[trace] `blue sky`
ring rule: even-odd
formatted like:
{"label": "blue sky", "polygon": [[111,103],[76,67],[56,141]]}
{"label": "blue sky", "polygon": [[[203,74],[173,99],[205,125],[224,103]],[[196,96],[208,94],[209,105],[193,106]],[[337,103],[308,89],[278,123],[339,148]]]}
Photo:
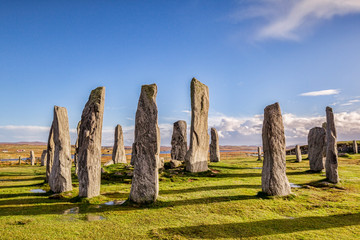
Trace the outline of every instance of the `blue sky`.
{"label": "blue sky", "polygon": [[216,127],[220,135],[220,144],[243,145],[261,145],[261,119],[264,107],[277,101],[281,104],[288,144],[306,143],[307,130],[325,121],[325,106],[333,106],[337,118],[339,139],[345,140],[360,139],[360,80],[360,2],[356,0],[270,0],[185,1],[0,1],[0,76],[1,86],[0,105],[2,112],[0,119],[0,142],[33,141],[46,141],[52,118],[54,105],[67,107],[73,143],[76,137],[74,130],[92,88],[106,86],[103,145],[111,145],[115,125],[122,124],[125,130],[125,141],[128,146],[132,141],[134,120],[141,84],[158,84],[158,106],[162,145],[170,145],[172,123],[182,118],[190,124],[190,81],[193,76],[210,87],[209,127]]}

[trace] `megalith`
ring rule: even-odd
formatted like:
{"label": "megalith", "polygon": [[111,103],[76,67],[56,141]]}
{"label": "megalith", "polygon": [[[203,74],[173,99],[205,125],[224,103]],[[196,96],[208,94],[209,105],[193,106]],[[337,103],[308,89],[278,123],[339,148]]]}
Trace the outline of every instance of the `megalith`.
{"label": "megalith", "polygon": [[30,153],[30,157],[31,165],[34,166],[35,164],[35,159],[36,161],[34,151],[31,150]]}
{"label": "megalith", "polygon": [[49,185],[51,190],[56,193],[66,192],[72,190],[71,167],[72,167],[71,152],[71,148],[69,128],[67,109],[63,107],[54,106],[53,130],[54,152],[54,157],[49,179]]}
{"label": "megalith", "polygon": [[79,190],[79,196],[91,198],[100,195],[101,169],[101,146],[102,130],[105,95],[105,87],[98,87],[92,91],[82,113],[78,141],[78,155],[77,160],[78,168]]}
{"label": "megalith", "polygon": [[171,159],[175,160],[184,161],[187,150],[187,126],[186,121],[181,120],[176,122],[173,125],[173,130],[171,142],[171,147],[172,145],[171,152]]}
{"label": "megalith", "polygon": [[219,143],[219,139],[217,131],[215,128],[211,128],[211,135],[210,152],[210,162],[219,162],[220,160],[220,154]]}
{"label": "megalith", "polygon": [[288,179],[286,175],[286,149],[284,129],[280,107],[278,103],[276,103],[266,107],[264,110],[264,119],[263,123],[262,136],[264,157],[262,171],[262,191],[268,195],[277,196],[285,196],[291,194],[291,190],[290,185]]}
{"label": "megalith", "polygon": [[41,166],[46,166],[47,156],[47,150],[43,150],[41,157]]}
{"label": "megalith", "polygon": [[156,101],[157,91],[157,87],[155,83],[150,85],[143,85],[141,89],[135,121],[135,140],[133,146],[133,154],[136,154],[134,163],[134,169],[129,199],[131,201],[139,204],[143,204],[155,202],[157,198],[159,189],[159,183],[158,170],[160,163],[159,155],[160,151],[160,131],[158,125],[158,113]]}
{"label": "megalith", "polygon": [[186,170],[190,172],[202,172],[208,170],[208,163],[207,159],[209,147],[208,121],[209,99],[209,90],[207,86],[196,79],[194,77],[191,82],[191,119],[190,142],[190,146],[185,157]]}
{"label": "megalith", "polygon": [[118,124],[115,129],[114,138],[114,145],[113,149],[112,158],[113,163],[117,164],[118,163],[127,163],[126,160],[126,156],[125,152],[124,143],[123,133],[121,125]]}
{"label": "megalith", "polygon": [[302,157],[301,150],[299,145],[296,145],[295,149],[296,161],[297,162],[301,162],[302,161]]}
{"label": "megalith", "polygon": [[78,159],[79,143],[79,137],[80,129],[81,121],[79,121],[77,125],[77,137],[75,145],[74,159],[75,171],[76,176],[78,173]]}
{"label": "megalith", "polygon": [[324,147],[326,147],[326,132],[324,128],[322,127],[315,127],[311,129],[310,130],[308,136],[308,156],[310,168],[311,171],[315,172],[319,172],[323,170],[324,168],[325,155],[324,151]]}
{"label": "megalith", "polygon": [[53,163],[55,147],[53,136],[53,125],[52,123],[49,133],[47,148],[47,153],[46,174],[46,182],[49,182],[49,179]]}
{"label": "megalith", "polygon": [[262,154],[261,147],[258,147],[257,150],[258,155],[258,159],[256,160],[261,161],[262,160],[261,157],[261,152]]}
{"label": "megalith", "polygon": [[326,176],[328,181],[332,183],[338,183],[339,179],[338,172],[338,161],[337,140],[337,136],[333,111],[331,107],[326,107],[327,130],[326,132],[327,142],[326,163],[325,161]]}
{"label": "megalith", "polygon": [[357,154],[358,152],[358,148],[357,141],[355,140],[353,140],[353,150],[354,154]]}

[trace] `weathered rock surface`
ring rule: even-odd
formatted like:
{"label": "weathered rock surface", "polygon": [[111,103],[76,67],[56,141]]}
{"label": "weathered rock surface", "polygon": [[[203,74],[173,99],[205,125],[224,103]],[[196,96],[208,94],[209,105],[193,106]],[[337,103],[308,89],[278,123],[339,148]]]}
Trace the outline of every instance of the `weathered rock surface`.
{"label": "weathered rock surface", "polygon": [[78,173],[78,154],[79,148],[77,147],[79,147],[78,143],[79,141],[79,137],[80,129],[81,121],[79,121],[77,127],[77,139],[75,145],[74,161],[75,167],[75,172],[76,176]]}
{"label": "weathered rock surface", "polygon": [[301,162],[302,160],[301,150],[299,145],[296,145],[295,149],[296,161],[297,162]]}
{"label": "weathered rock surface", "polygon": [[337,136],[333,111],[331,107],[326,107],[327,130],[326,132],[327,142],[326,163],[325,161],[326,176],[329,182],[334,183],[338,183],[339,181],[338,170],[338,162],[337,141]]}
{"label": "weathered rock surface", "polygon": [[30,157],[31,165],[34,166],[35,164],[35,159],[36,161],[34,151],[30,151]]}
{"label": "weathered rock surface", "polygon": [[171,152],[171,159],[176,160],[184,161],[187,150],[187,126],[186,121],[181,120],[176,122],[173,125],[173,132],[171,142],[171,147],[172,145]]}
{"label": "weathered rock surface", "polygon": [[54,150],[54,157],[51,171],[49,179],[49,185],[51,190],[55,193],[60,193],[70,191],[72,190],[71,167],[72,167],[71,152],[70,136],[69,129],[68,116],[66,108],[62,107],[54,106],[54,117],[52,125],[53,127],[53,139],[55,147]]}
{"label": "weathered rock surface", "polygon": [[127,163],[126,160],[125,150],[124,146],[124,142],[123,133],[121,125],[117,125],[115,129],[114,140],[114,144],[112,156],[112,160],[115,164],[120,163]]}
{"label": "weathered rock surface", "polygon": [[132,158],[134,167],[131,189],[129,199],[131,201],[140,204],[151,203],[156,201],[158,195],[159,187],[158,168],[160,164],[159,154],[160,152],[160,131],[158,125],[158,112],[156,103],[157,87],[155,83],[150,85],[143,85],[142,87],[137,109],[135,123],[135,139],[132,151],[135,157],[136,158]]}
{"label": "weathered rock surface", "polygon": [[257,148],[258,156],[258,161],[261,161],[262,160],[261,156],[262,150],[261,152],[261,147],[259,147]]}
{"label": "weathered rock surface", "polygon": [[284,129],[280,107],[278,103],[276,103],[266,107],[264,110],[264,119],[262,132],[263,148],[264,156],[262,172],[262,191],[269,195],[278,196],[285,196],[291,194],[291,190],[290,185],[288,179],[286,175],[286,163],[285,152],[286,148],[285,139]]}
{"label": "weathered rock surface", "polygon": [[314,172],[319,172],[323,170],[324,168],[325,156],[324,151],[324,147],[326,147],[326,132],[324,128],[320,127],[314,127],[309,131],[308,138],[308,157],[310,166],[310,170]]}
{"label": "weathered rock surface", "polygon": [[182,163],[182,161],[171,159],[170,162],[170,168],[175,168],[179,167]]}
{"label": "weathered rock surface", "polygon": [[356,141],[357,140],[353,140],[353,150],[354,154],[357,154],[358,152],[358,145]]}
{"label": "weathered rock surface", "polygon": [[105,87],[98,87],[92,91],[82,113],[80,127],[78,143],[78,168],[79,190],[79,196],[91,198],[100,194],[101,170],[101,146],[102,130],[105,95]]}
{"label": "weathered rock surface", "polygon": [[47,151],[47,155],[46,172],[46,182],[49,182],[49,179],[53,163],[55,147],[55,145],[53,137],[53,123],[50,129],[48,138]]}
{"label": "weathered rock surface", "polygon": [[208,125],[209,96],[209,90],[207,86],[196,79],[194,77],[191,82],[191,107],[192,109],[191,116],[190,146],[185,157],[186,170],[190,172],[202,172],[208,170],[208,162],[207,160],[209,144]]}
{"label": "weathered rock surface", "polygon": [[217,131],[215,128],[211,128],[211,135],[210,152],[210,162],[219,162],[220,160],[220,154],[219,143],[219,139]]}
{"label": "weathered rock surface", "polygon": [[41,157],[41,166],[46,166],[47,156],[47,150],[43,150]]}
{"label": "weathered rock surface", "polygon": [[159,170],[164,168],[165,161],[164,157],[159,157],[158,170],[159,168]]}

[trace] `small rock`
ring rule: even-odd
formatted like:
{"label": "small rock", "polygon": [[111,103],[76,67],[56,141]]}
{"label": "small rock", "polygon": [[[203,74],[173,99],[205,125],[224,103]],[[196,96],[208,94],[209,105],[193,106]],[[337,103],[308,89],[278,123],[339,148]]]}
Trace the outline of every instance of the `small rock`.
{"label": "small rock", "polygon": [[171,168],[175,168],[179,167],[182,163],[182,161],[176,160],[171,159],[170,162],[170,166]]}

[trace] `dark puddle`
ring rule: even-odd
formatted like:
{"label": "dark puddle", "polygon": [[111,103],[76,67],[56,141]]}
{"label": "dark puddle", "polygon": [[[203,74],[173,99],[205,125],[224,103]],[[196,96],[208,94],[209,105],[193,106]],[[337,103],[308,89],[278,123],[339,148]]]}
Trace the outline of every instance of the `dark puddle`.
{"label": "dark puddle", "polygon": [[79,214],[79,207],[73,207],[75,208],[68,209],[63,212],[64,215],[71,214]]}
{"label": "dark puddle", "polygon": [[42,189],[31,189],[30,192],[35,193],[46,193],[46,191]]}
{"label": "dark puddle", "polygon": [[[68,220],[72,221],[81,220],[90,221],[88,222],[94,221],[105,220],[106,218],[102,216],[98,215],[94,215],[91,214],[87,215],[83,218],[79,219],[74,217],[70,217]],[[63,212],[64,215],[75,214],[79,214],[79,207],[73,207],[75,208],[68,209]]]}

